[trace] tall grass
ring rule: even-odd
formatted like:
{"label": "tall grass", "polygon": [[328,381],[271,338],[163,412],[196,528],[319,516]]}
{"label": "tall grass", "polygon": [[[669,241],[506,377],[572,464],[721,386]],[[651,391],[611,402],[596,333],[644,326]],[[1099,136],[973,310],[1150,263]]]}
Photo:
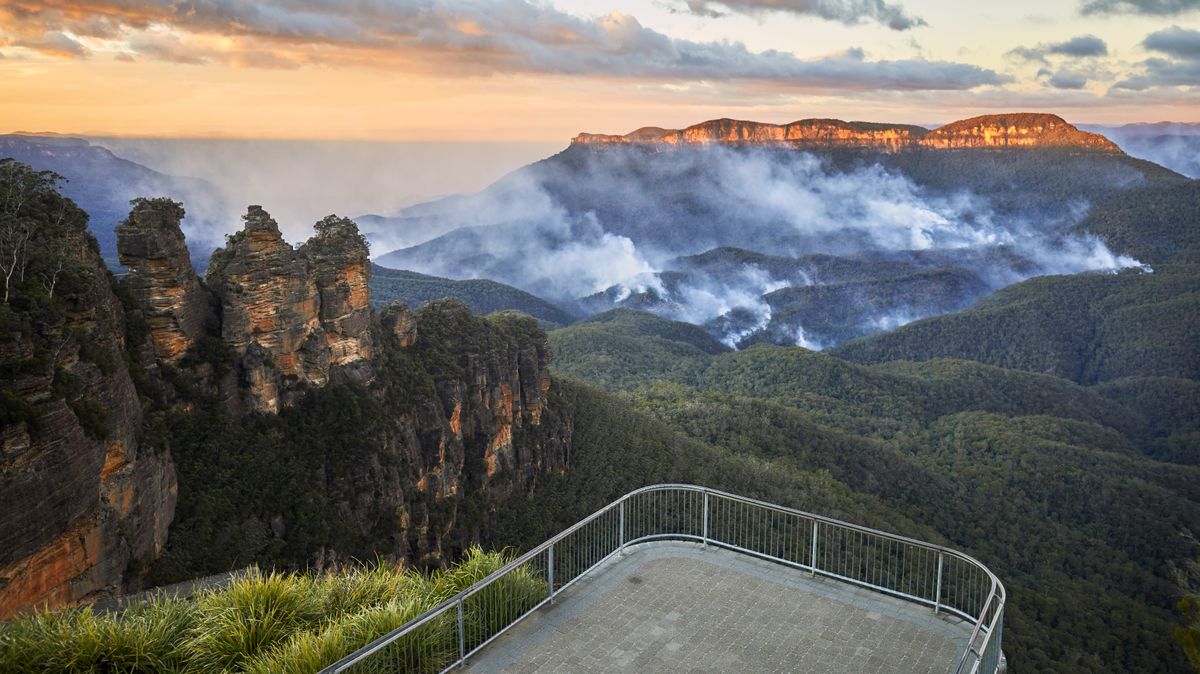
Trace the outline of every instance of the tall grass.
{"label": "tall grass", "polygon": [[[442,571],[424,574],[383,563],[327,575],[264,572],[254,568],[238,576],[226,588],[207,590],[188,599],[162,595],[118,613],[97,613],[88,608],[41,612],[0,624],[0,672],[17,674],[59,672],[115,673],[232,672],[297,674],[317,671],[461,592],[510,561],[508,555],[472,548],[462,562]],[[478,643],[544,598],[547,589],[536,573],[522,567],[464,606],[464,622]],[[453,614],[430,622],[393,647],[409,657],[414,671],[439,671],[458,657],[457,615]]]}

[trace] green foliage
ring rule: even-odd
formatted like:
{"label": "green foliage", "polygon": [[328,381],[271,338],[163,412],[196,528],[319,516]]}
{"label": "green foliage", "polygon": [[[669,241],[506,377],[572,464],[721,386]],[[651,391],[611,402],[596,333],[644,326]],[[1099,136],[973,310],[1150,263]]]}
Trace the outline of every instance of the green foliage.
{"label": "green foliage", "polygon": [[1166,262],[1200,262],[1195,256],[1200,249],[1200,230],[1195,226],[1200,220],[1200,181],[1155,181],[1128,190],[1112,191],[1100,197],[1092,206],[1087,217],[1076,226],[1077,231],[1099,235],[1115,250],[1126,252],[1143,261],[1156,266]]}
{"label": "green foliage", "polygon": [[117,371],[119,361],[112,351],[84,335],[80,335],[77,339],[79,346],[79,355],[83,360],[95,364],[103,375],[110,375]]}
{"label": "green foliage", "polygon": [[[16,674],[53,672],[142,673],[194,672],[310,673],[318,671],[469,587],[509,562],[510,556],[473,547],[467,551],[461,563],[425,576],[409,569],[380,564],[320,575],[264,572],[254,567],[238,575],[224,588],[204,590],[189,600],[162,594],[117,613],[98,613],[89,608],[42,612],[12,620],[0,632],[0,671]],[[525,596],[525,603],[508,607],[522,612],[547,593],[546,583],[519,569],[495,588],[503,597]],[[458,654],[458,641],[454,630],[432,630],[423,636],[425,651],[441,655],[418,671],[438,672]],[[464,618],[475,634],[492,634],[514,615],[501,612],[497,601],[468,605]]]}
{"label": "green foliage", "polygon": [[0,391],[0,427],[5,427],[14,424],[23,422],[30,425],[36,421],[36,415],[32,407],[26,402],[24,398],[7,387],[2,387]]}
{"label": "green foliage", "polygon": [[[759,346],[735,353],[704,355],[681,343],[663,345],[660,337],[633,337],[582,323],[550,333],[556,368],[601,383],[662,425],[622,420],[604,422],[605,438],[589,436],[587,426],[577,426],[577,447],[595,442],[613,455],[603,472],[582,475],[583,485],[606,485],[627,470],[653,481],[697,481],[948,544],[976,556],[1000,575],[1009,589],[1004,648],[1014,671],[1177,671],[1184,657],[1172,643],[1174,591],[1168,568],[1177,551],[1165,544],[1200,521],[1200,468],[1158,462],[1168,437],[1178,445],[1196,425],[1194,380],[1148,377],[1120,379],[1089,389],[1061,378],[955,359],[886,362],[868,367],[798,348]],[[632,426],[631,435],[676,439],[677,449],[655,452],[641,439],[622,434],[621,426]],[[594,393],[568,407],[585,418],[604,410]],[[584,452],[576,448],[571,469],[590,470]],[[745,461],[762,466],[762,477],[747,481]],[[567,488],[568,498],[587,499],[585,490]],[[794,479],[802,484],[767,494]]]}
{"label": "green foliage", "polygon": [[75,398],[67,401],[67,404],[74,414],[86,435],[93,440],[104,440],[109,437],[110,431],[106,422],[107,415],[105,409],[98,401],[87,398]]}
{"label": "green foliage", "polygon": [[548,302],[517,288],[489,280],[454,280],[420,274],[415,272],[373,266],[370,279],[371,301],[378,309],[399,299],[411,307],[417,307],[429,301],[451,298],[464,303],[476,314],[488,314],[503,311],[517,311],[536,318],[544,327],[551,328],[571,324],[575,319],[571,314]]}
{"label": "green foliage", "polygon": [[1155,376],[1200,379],[1200,338],[1195,329],[1195,319],[1200,313],[1200,266],[1168,265],[1149,273],[1087,274],[1036,278],[1001,290],[968,310],[912,323],[892,332],[865,337],[839,346],[832,353],[857,362],[878,362],[894,360],[924,360],[941,357],[966,358],[1002,367],[1046,373],[1087,384],[1134,376]]}

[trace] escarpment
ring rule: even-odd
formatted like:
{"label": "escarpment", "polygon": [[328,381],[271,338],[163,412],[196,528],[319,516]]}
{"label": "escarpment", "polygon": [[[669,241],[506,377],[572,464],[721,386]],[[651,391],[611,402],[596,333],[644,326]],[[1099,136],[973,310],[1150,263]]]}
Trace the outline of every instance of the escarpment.
{"label": "escarpment", "polygon": [[[542,475],[565,472],[571,439],[571,424],[547,413],[550,384],[547,338],[534,319],[515,316],[477,317],[459,302],[434,302],[415,310],[396,302],[377,315],[370,306],[368,246],[354,222],[331,215],[314,224],[314,235],[297,248],[285,242],[278,223],[260,206],[249,207],[243,227],[212,255],[204,283],[217,308],[205,344],[220,344],[216,352],[175,361],[175,380],[192,382],[177,392],[182,407],[212,417],[180,436],[181,480],[194,480],[193,490],[231,492],[231,510],[216,527],[187,507],[168,555],[192,574],[207,573],[237,559],[318,567],[379,555],[437,565],[449,561],[469,534],[487,526],[479,517],[482,503],[496,504],[534,489]],[[237,466],[266,461],[269,473],[255,478],[253,489],[271,498],[248,497],[238,475],[217,478],[209,468],[213,451]],[[208,534],[236,529],[246,545],[228,560],[201,552],[222,545]],[[211,371],[223,360],[231,366],[233,400]],[[254,413],[263,433],[249,438],[237,428],[245,414]],[[147,316],[156,309],[153,293],[138,295]],[[284,479],[284,464],[299,471]]]}
{"label": "escarpment", "polygon": [[214,254],[204,281],[193,270],[181,229],[182,205],[166,199],[138,199],[118,231],[121,261],[130,271],[117,281],[104,266],[83,212],[44,184],[19,215],[34,223],[25,280],[13,282],[0,309],[0,413],[0,618],[35,607],[72,605],[255,562],[281,568],[322,567],[377,557],[445,565],[481,534],[507,499],[526,496],[548,476],[566,472],[572,438],[572,422],[550,408],[549,351],[545,334],[534,319],[516,315],[474,316],[465,305],[442,300],[412,310],[398,302],[377,315],[370,306],[368,247],[353,221],[331,216],[316,223],[314,236],[297,248],[285,242],[277,224],[261,207],[250,207],[244,227]]}
{"label": "escarpment", "polygon": [[774,124],[728,119],[710,120],[681,130],[646,127],[624,135],[580,134],[572,140],[575,145],[613,146],[618,145],[681,146],[710,144],[783,146],[801,149],[834,147],[871,148],[889,152],[916,148],[941,149],[1005,149],[1039,147],[1063,147],[1106,152],[1121,152],[1117,145],[1100,135],[1081,131],[1056,115],[1037,113],[1016,113],[997,115],[986,115],[951,123],[933,130],[918,126],[845,121],[834,119],[806,119],[784,124]]}
{"label": "escarpment", "polygon": [[[3,189],[30,190],[20,207],[4,215],[23,219],[30,237],[27,249],[6,252],[23,256],[24,278],[14,279],[0,311],[4,329],[0,331],[0,400],[3,412],[0,418],[0,619],[30,607],[70,605],[134,588],[165,544],[175,508],[177,490],[175,469],[168,446],[146,438],[142,406],[127,362],[139,368],[155,358],[150,346],[131,342],[124,307],[112,288],[112,278],[100,257],[95,239],[86,231],[86,215],[28,169],[8,164],[0,174]],[[168,311],[161,297],[149,292],[142,297],[158,318]],[[163,340],[163,358],[173,358],[170,340]]]}
{"label": "escarpment", "polygon": [[1067,147],[1108,152],[1121,152],[1117,145],[1101,135],[1082,131],[1055,115],[1032,113],[1009,114],[980,116],[951,123],[931,131],[920,140],[920,146],[940,149],[975,148]]}
{"label": "escarpment", "polygon": [[210,310],[209,299],[193,269],[180,225],[185,213],[181,205],[168,199],[137,199],[128,218],[116,228],[121,263],[130,269],[124,283],[140,306],[149,330],[154,352],[158,359],[170,362],[177,361],[203,332]]}
{"label": "escarpment", "polygon": [[317,225],[317,235],[297,250],[284,240],[276,222],[259,206],[250,206],[243,229],[230,237],[225,247],[214,252],[205,279],[220,301],[222,340],[238,360],[243,376],[243,391],[250,409],[273,412],[296,398],[305,385],[322,386],[342,376],[362,382],[372,379],[369,296],[366,287],[370,272],[367,245],[351,221],[328,218]]}

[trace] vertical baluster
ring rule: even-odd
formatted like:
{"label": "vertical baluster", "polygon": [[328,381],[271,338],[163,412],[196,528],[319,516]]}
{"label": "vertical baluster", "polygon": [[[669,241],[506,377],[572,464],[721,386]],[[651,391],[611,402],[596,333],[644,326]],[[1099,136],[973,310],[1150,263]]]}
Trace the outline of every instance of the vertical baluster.
{"label": "vertical baluster", "polygon": [[814,577],[817,567],[818,541],[819,525],[819,521],[814,518],[812,522],[810,566],[810,572]]}

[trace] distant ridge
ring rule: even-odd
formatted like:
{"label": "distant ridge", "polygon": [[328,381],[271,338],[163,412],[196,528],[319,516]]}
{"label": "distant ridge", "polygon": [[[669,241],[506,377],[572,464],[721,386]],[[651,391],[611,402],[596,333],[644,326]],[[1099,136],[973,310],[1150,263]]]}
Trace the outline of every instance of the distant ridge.
{"label": "distant ridge", "polygon": [[890,151],[915,147],[940,149],[987,148],[1064,147],[1106,152],[1122,153],[1117,145],[1100,134],[1082,131],[1057,115],[1042,113],[1007,113],[979,116],[954,122],[932,130],[920,126],[826,119],[805,119],[781,125],[723,118],[704,122],[680,130],[645,127],[625,135],[613,135],[581,133],[572,140],[574,145],[602,145],[645,144],[649,145],[736,144],[752,144],[806,147],[875,147]]}

